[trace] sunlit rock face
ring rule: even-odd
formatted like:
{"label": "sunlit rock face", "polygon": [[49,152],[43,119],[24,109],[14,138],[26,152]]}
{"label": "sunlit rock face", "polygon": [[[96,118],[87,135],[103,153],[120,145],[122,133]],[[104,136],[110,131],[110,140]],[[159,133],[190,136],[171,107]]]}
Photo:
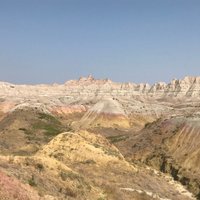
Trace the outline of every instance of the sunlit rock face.
{"label": "sunlit rock face", "polygon": [[1,96],[12,96],[28,98],[34,98],[36,95],[42,98],[43,97],[48,96],[52,97],[59,96],[69,96],[78,98],[81,94],[83,98],[90,97],[102,97],[108,96],[123,97],[127,97],[140,96],[157,98],[169,96],[174,98],[179,97],[200,97],[200,77],[186,77],[182,80],[178,80],[174,79],[168,84],[161,82],[156,83],[151,86],[146,83],[137,84],[131,83],[115,83],[108,79],[96,80],[91,76],[86,77],[82,77],[78,80],[71,80],[62,85],[57,84],[47,85],[42,84],[40,85],[16,85],[4,82],[0,82],[0,92]]}

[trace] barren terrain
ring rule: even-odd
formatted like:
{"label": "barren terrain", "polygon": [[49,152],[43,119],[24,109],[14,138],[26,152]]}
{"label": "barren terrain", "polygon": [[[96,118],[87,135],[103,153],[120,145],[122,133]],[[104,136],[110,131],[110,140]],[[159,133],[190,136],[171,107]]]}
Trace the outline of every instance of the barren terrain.
{"label": "barren terrain", "polygon": [[179,200],[200,199],[200,133],[199,129],[200,115],[200,77],[186,77],[181,80],[172,80],[169,84],[163,83],[157,83],[151,86],[145,83],[140,84],[128,83],[115,83],[108,79],[102,80],[96,80],[91,76],[69,81],[64,84],[40,85],[16,85],[4,82],[0,82],[0,192],[0,200],[62,200],[66,199],[89,200],[149,200],[153,199],[160,200]]}

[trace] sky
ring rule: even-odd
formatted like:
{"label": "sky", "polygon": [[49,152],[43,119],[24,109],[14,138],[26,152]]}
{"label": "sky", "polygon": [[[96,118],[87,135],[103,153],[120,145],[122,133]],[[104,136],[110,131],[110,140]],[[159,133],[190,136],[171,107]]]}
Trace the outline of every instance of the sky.
{"label": "sky", "polygon": [[172,78],[182,78],[187,75],[196,76],[200,75],[200,0],[0,0],[0,80],[20,84],[25,83],[29,84],[46,83],[63,83],[67,80],[74,79],[91,74],[97,79],[108,78],[120,82],[144,82],[153,83],[159,81],[169,82]]}

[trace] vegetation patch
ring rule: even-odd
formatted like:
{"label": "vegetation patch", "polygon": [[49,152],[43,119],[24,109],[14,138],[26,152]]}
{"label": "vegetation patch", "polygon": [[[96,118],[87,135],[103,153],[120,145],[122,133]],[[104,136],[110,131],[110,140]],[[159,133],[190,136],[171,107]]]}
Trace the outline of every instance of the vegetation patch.
{"label": "vegetation patch", "polygon": [[37,133],[41,131],[48,137],[56,136],[57,135],[62,132],[66,131],[70,131],[71,130],[70,127],[67,127],[63,126],[61,122],[53,116],[45,113],[39,113],[37,118],[34,120],[32,122],[31,126],[28,128],[20,128],[18,129],[22,131],[27,135],[34,135],[34,133]]}
{"label": "vegetation patch", "polygon": [[80,162],[82,164],[96,164],[96,162],[94,160],[90,159]]}
{"label": "vegetation patch", "polygon": [[122,141],[123,141],[129,138],[129,136],[125,135],[119,135],[115,136],[110,136],[106,138],[112,143],[116,143]]}
{"label": "vegetation patch", "polygon": [[33,187],[36,187],[37,185],[35,181],[35,179],[33,175],[32,175],[31,179],[28,180],[29,185]]}
{"label": "vegetation patch", "polygon": [[50,123],[41,121],[39,122],[38,122],[33,125],[33,129],[36,130],[44,130],[45,135],[50,136],[54,136],[62,132],[63,130],[63,129],[60,125],[52,123]]}
{"label": "vegetation patch", "polygon": [[148,122],[145,124],[145,128],[147,128],[151,126],[152,122]]}
{"label": "vegetation patch", "polygon": [[32,133],[32,131],[28,129],[24,128],[19,128],[20,131],[22,131],[27,135],[31,135]]}
{"label": "vegetation patch", "polygon": [[37,163],[36,165],[36,169],[40,172],[44,170],[44,166],[40,163]]}
{"label": "vegetation patch", "polygon": [[49,114],[43,113],[39,113],[39,119],[41,119],[52,122],[53,123],[62,125],[61,124],[61,122],[53,116]]}
{"label": "vegetation patch", "polygon": [[75,179],[80,180],[84,180],[82,179],[84,178],[79,175],[75,173],[71,172],[69,172],[61,171],[60,174],[61,179],[64,181],[66,181],[68,179],[73,180]]}
{"label": "vegetation patch", "polygon": [[119,152],[115,150],[109,149],[104,149],[105,154],[109,155],[110,156],[118,157],[120,160],[121,157]]}
{"label": "vegetation patch", "polygon": [[45,135],[50,136],[54,136],[62,132],[63,130],[64,132],[64,127],[62,125],[60,121],[53,116],[45,113],[39,113],[39,118],[40,120],[35,122],[32,127],[34,131],[35,129],[36,131],[42,129],[40,130],[44,130]]}

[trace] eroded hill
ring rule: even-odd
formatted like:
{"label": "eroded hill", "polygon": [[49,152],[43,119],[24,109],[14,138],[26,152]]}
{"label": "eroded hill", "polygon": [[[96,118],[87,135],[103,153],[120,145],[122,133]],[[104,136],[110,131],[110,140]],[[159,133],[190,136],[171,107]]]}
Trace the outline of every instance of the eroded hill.
{"label": "eroded hill", "polygon": [[200,77],[187,77],[182,80],[173,80],[170,84],[158,83],[151,86],[147,84],[115,83],[109,80],[96,80],[90,76],[73,81],[69,81],[62,85],[15,85],[7,83],[0,83],[0,138],[0,173],[1,179],[0,195],[1,199],[59,200],[63,199],[94,200],[127,200],[131,199],[140,200],[154,199],[167,200],[179,200],[200,199],[200,178],[199,171],[200,151],[199,134],[200,106],[199,102],[200,94]]}

